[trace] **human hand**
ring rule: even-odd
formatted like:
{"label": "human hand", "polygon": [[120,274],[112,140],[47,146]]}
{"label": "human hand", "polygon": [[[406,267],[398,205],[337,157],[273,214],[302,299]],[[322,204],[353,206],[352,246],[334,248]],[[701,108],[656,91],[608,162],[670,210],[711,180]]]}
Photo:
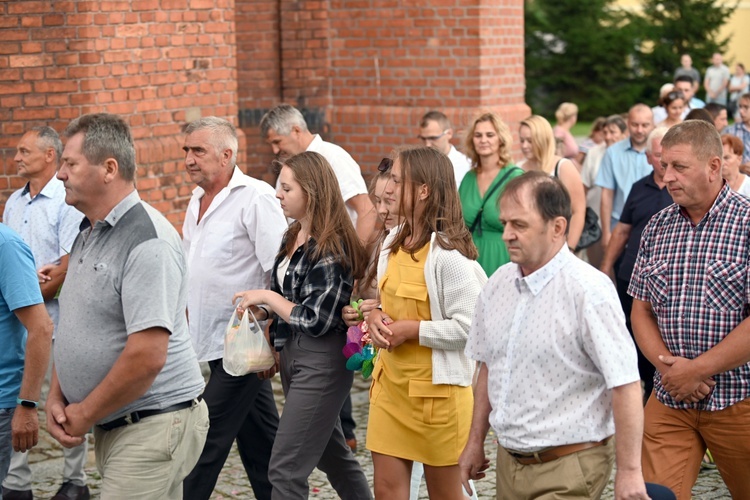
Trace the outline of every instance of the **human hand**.
{"label": "human hand", "polygon": [[635,471],[629,471],[617,469],[615,480],[615,500],[649,500],[650,498],[647,493],[645,484],[641,470]]}
{"label": "human hand", "polygon": [[78,437],[72,436],[66,432],[62,425],[67,419],[64,408],[64,404],[59,401],[52,401],[48,398],[46,406],[46,429],[61,445],[67,448],[71,448],[84,443],[85,437]]}
{"label": "human hand", "polygon": [[274,356],[275,362],[273,366],[267,370],[257,373],[258,379],[262,380],[274,378],[275,374],[279,372],[280,364],[279,352],[272,347],[272,352]]}
{"label": "human hand", "polygon": [[418,321],[400,320],[388,324],[388,327],[391,333],[386,337],[389,343],[389,347],[387,348],[390,352],[394,348],[399,346],[407,340],[414,338],[408,334],[414,327],[413,323],[417,323],[416,329],[418,333]]}
{"label": "human hand", "polygon": [[37,269],[37,276],[40,284],[47,282],[52,280],[51,273],[59,266],[54,264],[47,264]]}
{"label": "human hand", "polygon": [[[665,389],[676,401],[681,402],[683,401],[692,402],[698,401],[708,395],[715,382],[709,378],[705,380],[694,370],[692,365],[693,361],[684,357],[659,355],[659,360],[670,368],[662,373],[661,380],[662,384]],[[695,398],[702,394],[699,400]]]}
{"label": "human hand", "polygon": [[483,443],[478,444],[467,443],[467,444],[460,456],[458,461],[463,487],[469,496],[474,495],[470,485],[469,480],[479,480],[486,476],[485,471],[489,468],[490,460],[485,456]]}
{"label": "human hand", "polygon": [[378,348],[383,348],[387,349],[390,345],[390,341],[388,339],[392,333],[388,326],[393,321],[390,317],[380,309],[375,309],[370,312],[367,319],[368,331],[374,346]]}
{"label": "human hand", "polygon": [[16,407],[11,423],[12,445],[15,452],[24,452],[30,449],[38,443],[38,434],[39,426],[37,408],[29,408],[20,405]]}
{"label": "human hand", "polygon": [[360,309],[360,305],[363,303],[363,299],[359,299],[359,301],[354,300],[342,307],[342,318],[347,326],[347,327],[356,326],[363,320],[363,316]]}
{"label": "human hand", "polygon": [[82,406],[78,403],[74,403],[64,407],[64,412],[65,418],[64,422],[60,422],[65,432],[69,435],[75,437],[83,437],[90,430],[94,423],[85,416]]}
{"label": "human hand", "polygon": [[361,302],[359,307],[360,311],[365,319],[369,316],[370,312],[374,310],[379,309],[380,305],[380,301],[377,299],[366,299]]}
{"label": "human hand", "polygon": [[[266,290],[247,290],[249,291],[239,292],[233,296],[232,303],[237,303],[238,299],[237,310],[238,316],[241,318],[245,310],[249,309],[253,314],[257,318],[261,311],[257,306],[263,304],[267,304],[267,299],[265,295]],[[266,320],[264,312],[261,316],[260,320]]]}

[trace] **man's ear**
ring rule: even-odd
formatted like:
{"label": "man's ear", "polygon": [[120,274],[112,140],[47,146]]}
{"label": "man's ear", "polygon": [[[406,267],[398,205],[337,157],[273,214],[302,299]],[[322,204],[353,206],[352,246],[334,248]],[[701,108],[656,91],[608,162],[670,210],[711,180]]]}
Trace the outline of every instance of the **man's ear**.
{"label": "man's ear", "polygon": [[568,226],[567,220],[563,217],[556,217],[554,221],[554,231],[555,235],[565,238]]}
{"label": "man's ear", "polygon": [[109,158],[104,161],[103,165],[105,169],[105,175],[104,177],[105,183],[108,183],[115,179],[119,174],[119,165],[116,159],[112,158]]}

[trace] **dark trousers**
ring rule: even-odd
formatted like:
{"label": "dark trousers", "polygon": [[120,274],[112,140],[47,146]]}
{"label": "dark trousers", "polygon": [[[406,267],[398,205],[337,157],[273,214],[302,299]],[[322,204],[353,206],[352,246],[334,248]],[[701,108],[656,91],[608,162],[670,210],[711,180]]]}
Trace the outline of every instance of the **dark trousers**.
{"label": "dark trousers", "polygon": [[278,426],[279,417],[269,380],[260,380],[255,373],[235,378],[225,372],[220,359],[208,362],[212,374],[202,396],[209,408],[210,427],[203,451],[196,466],[184,481],[184,498],[191,500],[207,500],[210,496],[236,437],[240,456],[256,498],[260,500],[270,499],[272,490],[268,475],[269,462]]}
{"label": "dark trousers", "polygon": [[[655,368],[647,358],[642,353],[636,341],[636,346],[638,362],[638,366],[640,377],[644,384],[644,402],[647,401],[653,389],[653,383]],[[617,291],[626,319],[626,326],[635,342],[630,317],[632,309],[633,299],[627,292],[627,291],[630,282],[617,278]]]}
{"label": "dark trousers", "polygon": [[350,394],[345,401],[340,413],[341,424],[344,436],[347,440],[355,438],[355,433],[356,423],[353,417],[352,410],[353,412],[351,396]]}

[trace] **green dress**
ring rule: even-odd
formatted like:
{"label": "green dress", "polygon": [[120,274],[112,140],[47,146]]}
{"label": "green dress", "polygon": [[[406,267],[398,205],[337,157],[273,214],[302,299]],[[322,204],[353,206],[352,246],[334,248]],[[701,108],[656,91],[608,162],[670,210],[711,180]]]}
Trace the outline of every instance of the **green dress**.
{"label": "green dress", "polygon": [[[465,223],[470,229],[480,210],[484,207],[481,219],[472,233],[473,240],[478,249],[478,261],[488,276],[492,275],[499,267],[509,262],[510,258],[505,245],[502,239],[504,226],[499,222],[499,210],[497,206],[497,201],[505,186],[510,180],[523,174],[523,170],[513,165],[507,165],[499,172],[486,191],[485,196],[491,192],[491,199],[484,199],[480,196],[477,182],[476,171],[473,169],[464,176],[459,189]],[[492,193],[494,187],[501,179],[503,184]],[[508,169],[514,170],[506,175]]]}

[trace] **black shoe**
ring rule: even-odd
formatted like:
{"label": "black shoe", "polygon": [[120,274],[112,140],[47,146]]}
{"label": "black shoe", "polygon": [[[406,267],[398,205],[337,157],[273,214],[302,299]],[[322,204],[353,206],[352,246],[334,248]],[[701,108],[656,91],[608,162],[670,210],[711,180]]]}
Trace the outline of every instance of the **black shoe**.
{"label": "black shoe", "polygon": [[2,487],[2,500],[33,500],[33,494],[31,490],[13,490],[8,488]]}
{"label": "black shoe", "polygon": [[52,500],[90,500],[90,495],[89,488],[85,485],[81,486],[77,485],[71,481],[65,481],[56,494],[52,498]]}

